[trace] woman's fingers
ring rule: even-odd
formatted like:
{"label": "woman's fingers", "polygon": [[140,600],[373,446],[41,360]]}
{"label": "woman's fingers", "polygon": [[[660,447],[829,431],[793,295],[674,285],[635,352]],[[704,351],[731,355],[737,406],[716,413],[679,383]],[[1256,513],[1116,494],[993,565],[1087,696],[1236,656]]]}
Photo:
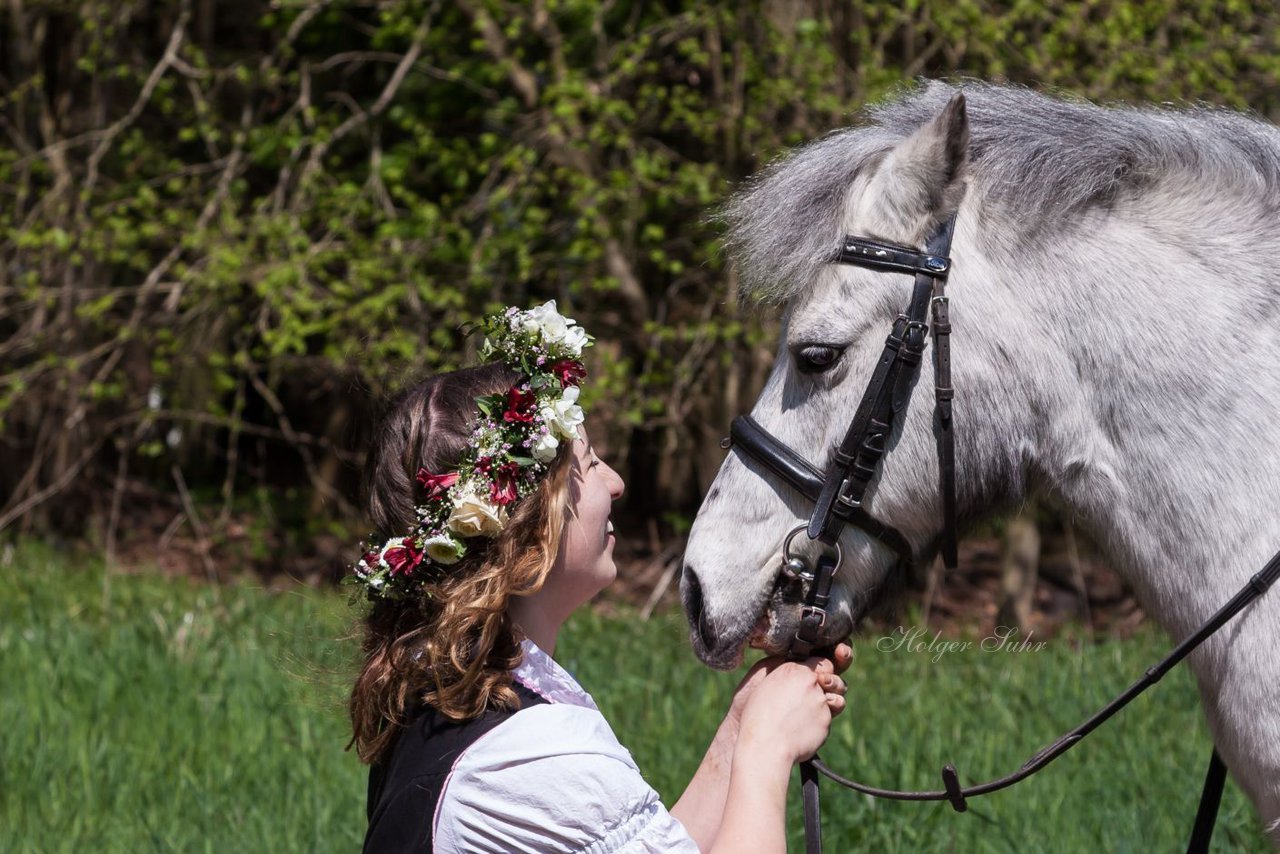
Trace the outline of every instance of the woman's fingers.
{"label": "woman's fingers", "polygon": [[838,674],[846,671],[852,663],[853,657],[853,652],[850,644],[842,642],[836,645],[832,652],[832,659],[834,667],[834,672]]}
{"label": "woman's fingers", "polygon": [[843,695],[834,693],[827,693],[825,696],[828,708],[832,717],[838,716],[845,710],[847,702]]}
{"label": "woman's fingers", "polygon": [[818,679],[819,683],[825,692],[843,695],[847,693],[847,685],[840,677],[834,674],[819,674]]}

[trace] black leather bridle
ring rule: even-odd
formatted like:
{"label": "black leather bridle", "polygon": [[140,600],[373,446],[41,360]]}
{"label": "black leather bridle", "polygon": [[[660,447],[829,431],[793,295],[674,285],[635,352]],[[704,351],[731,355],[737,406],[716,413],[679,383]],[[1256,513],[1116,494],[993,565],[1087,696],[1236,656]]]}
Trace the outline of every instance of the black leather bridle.
{"label": "black leather bridle", "polygon": [[[935,385],[935,421],[942,503],[941,555],[948,570],[957,567],[956,500],[948,298],[944,290],[952,265],[949,255],[955,220],[954,215],[932,229],[923,251],[874,239],[846,235],[831,261],[879,271],[913,275],[914,282],[909,305],[897,316],[853,418],[825,473],[773,436],[747,414],[734,419],[725,446],[745,454],[815,504],[809,522],[792,530],[784,540],[782,575],[801,586],[803,602],[800,625],[788,651],[791,658],[806,659],[819,644],[819,633],[826,620],[832,582],[843,557],[838,541],[845,526],[857,528],[898,555],[897,571],[905,571],[918,559],[906,537],[891,525],[875,518],[865,506],[867,488],[880,470],[894,424],[906,409],[923,357],[927,333],[932,330]],[[992,781],[963,788],[953,764],[942,769],[942,791],[896,791],[867,786],[833,773],[817,756],[801,765],[807,850],[812,854],[821,852],[818,773],[845,787],[876,797],[912,801],[948,801],[957,812],[967,810],[967,798],[998,791],[1031,776],[1072,747],[1153,684],[1252,601],[1264,594],[1280,575],[1279,552],[1234,597],[1163,659],[1093,716],[1034,755],[1015,772]],[[1187,852],[1207,852],[1227,769],[1214,749]],[[791,546],[801,531],[824,548],[814,561]]]}

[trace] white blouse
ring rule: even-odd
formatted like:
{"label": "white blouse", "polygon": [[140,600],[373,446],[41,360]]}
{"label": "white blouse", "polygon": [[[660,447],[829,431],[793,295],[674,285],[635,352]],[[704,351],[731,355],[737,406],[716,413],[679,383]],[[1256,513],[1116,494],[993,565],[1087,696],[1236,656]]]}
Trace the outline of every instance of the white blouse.
{"label": "white blouse", "polygon": [[643,777],[629,752],[620,744],[590,696],[562,667],[527,639],[522,663],[512,675],[549,702],[518,711],[472,744],[456,759],[436,808],[432,835],[438,852],[568,852],[645,854],[661,852],[698,852],[697,845],[677,819],[670,815]]}

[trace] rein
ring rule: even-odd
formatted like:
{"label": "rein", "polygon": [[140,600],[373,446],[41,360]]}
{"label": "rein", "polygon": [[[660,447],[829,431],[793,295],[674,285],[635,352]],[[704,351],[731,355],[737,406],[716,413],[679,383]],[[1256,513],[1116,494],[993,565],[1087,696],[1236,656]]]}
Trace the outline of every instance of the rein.
{"label": "rein", "polygon": [[[839,538],[846,524],[859,529],[898,555],[897,571],[915,564],[915,555],[908,539],[892,526],[873,517],[864,505],[867,488],[880,469],[894,422],[906,408],[922,360],[927,332],[932,332],[935,387],[934,430],[938,451],[943,523],[941,553],[947,570],[957,567],[955,469],[948,303],[945,287],[952,265],[949,255],[955,220],[954,215],[933,229],[923,251],[868,238],[845,236],[832,262],[915,276],[909,306],[897,316],[853,418],[826,472],[819,470],[747,415],[735,417],[723,447],[739,450],[815,504],[810,520],[789,532],[784,542],[782,574],[804,590],[800,624],[789,651],[790,658],[804,660],[819,646],[819,634],[826,620],[832,582],[842,560]],[[1220,609],[1157,664],[1087,720],[1040,750],[1012,773],[984,783],[963,787],[953,764],[942,767],[943,790],[897,791],[860,784],[833,772],[816,756],[800,765],[807,852],[817,854],[822,851],[819,792],[819,774],[849,789],[879,798],[909,801],[948,801],[957,812],[967,811],[967,799],[1004,789],[1037,773],[1143,693],[1280,578],[1279,552]],[[1214,748],[1188,849],[1189,854],[1208,851],[1227,769]],[[812,565],[803,554],[792,552],[792,543],[801,531],[824,548]]]}

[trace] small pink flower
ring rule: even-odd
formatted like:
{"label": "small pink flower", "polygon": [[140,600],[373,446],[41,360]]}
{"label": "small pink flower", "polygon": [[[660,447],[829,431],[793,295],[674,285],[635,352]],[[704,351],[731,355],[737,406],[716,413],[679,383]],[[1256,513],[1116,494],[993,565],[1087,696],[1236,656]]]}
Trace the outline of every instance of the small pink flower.
{"label": "small pink flower", "polygon": [[447,489],[457,482],[459,474],[455,472],[434,475],[424,468],[420,468],[416,476],[417,480],[427,492],[428,498],[434,500],[442,498]]}
{"label": "small pink flower", "polygon": [[424,552],[416,547],[411,537],[407,537],[402,540],[401,545],[386,551],[383,557],[391,569],[392,576],[402,574],[409,575],[423,560]]}

